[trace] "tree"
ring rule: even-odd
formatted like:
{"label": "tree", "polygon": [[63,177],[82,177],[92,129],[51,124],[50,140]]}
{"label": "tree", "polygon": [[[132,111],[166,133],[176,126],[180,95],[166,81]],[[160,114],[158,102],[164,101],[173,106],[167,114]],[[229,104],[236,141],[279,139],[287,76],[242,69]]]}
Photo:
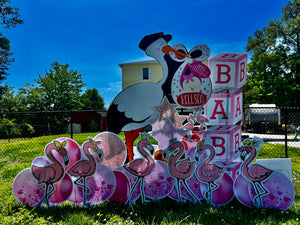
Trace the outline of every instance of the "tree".
{"label": "tree", "polygon": [[[38,79],[35,79],[36,84],[34,85],[27,84],[24,88],[19,90],[22,97],[22,105],[29,110],[40,111],[63,111],[80,109],[80,96],[82,89],[85,85],[82,79],[82,75],[76,71],[70,70],[68,64],[62,65],[57,62],[51,63],[51,68],[46,72],[45,76],[38,75]],[[47,132],[54,134],[65,133],[67,126],[70,122],[69,113],[59,113],[39,115],[38,120],[47,127]],[[45,128],[44,131],[37,131],[37,133],[45,132]],[[31,119],[35,120],[38,118],[33,118]]]}
{"label": "tree", "polygon": [[[22,24],[23,22],[24,21],[19,18],[20,17],[18,8],[12,7],[8,5],[11,2],[8,0],[0,0],[0,22],[3,26],[4,24],[4,28],[12,28],[16,26],[18,24]],[[5,81],[7,74],[8,76],[8,67],[14,60],[9,57],[13,54],[10,51],[10,44],[9,40],[0,33],[0,84],[4,79]],[[0,99],[3,92],[3,88],[5,87],[0,86]]]}
{"label": "tree", "polygon": [[247,105],[255,102],[260,103],[274,103],[279,106],[298,106],[300,102],[299,98],[300,94],[300,0],[294,0],[293,2],[289,2],[282,10],[282,15],[280,20],[271,20],[268,26],[254,32],[254,36],[248,38],[248,43],[246,47],[246,51],[252,53],[251,61],[248,65],[248,69],[249,77],[244,89],[244,103]]}
{"label": "tree", "polygon": [[68,64],[63,65],[58,63],[59,62],[54,62],[51,66],[50,70],[46,71],[46,75],[43,77],[38,73],[39,78],[34,81],[37,83],[37,90],[41,95],[41,106],[40,110],[47,111],[72,110],[80,109],[80,93],[82,92],[82,88],[86,85],[83,82],[82,75],[76,71],[70,70]]}
{"label": "tree", "polygon": [[44,110],[43,95],[43,90],[35,85],[34,84],[26,83],[24,87],[19,89],[17,94],[16,97],[18,101],[19,106],[22,112],[23,111],[44,111],[45,109]]}
{"label": "tree", "polygon": [[0,108],[0,112],[4,113],[9,112],[15,112],[19,110],[19,105],[17,99],[14,95],[14,90],[13,92],[14,87],[11,87],[6,83],[4,87],[3,88],[3,94],[1,100],[0,98],[0,103],[1,107]]}
{"label": "tree", "polygon": [[97,89],[95,88],[91,89],[87,89],[84,94],[83,93],[80,100],[81,102],[81,109],[88,110],[103,110],[104,108],[104,101],[102,97],[100,95]]}

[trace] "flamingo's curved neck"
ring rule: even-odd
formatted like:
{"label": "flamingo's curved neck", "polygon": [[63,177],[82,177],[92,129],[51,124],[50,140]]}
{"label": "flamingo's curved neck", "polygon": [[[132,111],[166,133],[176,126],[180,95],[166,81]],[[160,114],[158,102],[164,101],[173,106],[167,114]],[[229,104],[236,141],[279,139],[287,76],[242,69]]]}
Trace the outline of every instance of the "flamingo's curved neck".
{"label": "flamingo's curved neck", "polygon": [[209,153],[210,153],[208,157],[206,158],[201,162],[199,163],[205,165],[206,165],[210,163],[213,159],[214,158],[216,153],[214,147],[213,147],[210,145],[204,145],[200,148],[204,149],[202,153],[203,155],[206,149],[209,149]]}
{"label": "flamingo's curved neck", "polygon": [[53,150],[57,150],[57,149],[54,143],[49,144],[46,148],[46,154],[49,159],[55,164],[59,165],[63,165],[53,156],[52,151]]}
{"label": "flamingo's curved neck", "polygon": [[140,152],[143,157],[149,161],[152,159],[148,153],[146,152],[142,146],[142,143],[139,143],[137,147],[138,151]]}
{"label": "flamingo's curved neck", "polygon": [[192,116],[189,116],[188,119],[189,123],[193,125],[193,123]]}
{"label": "flamingo's curved neck", "polygon": [[242,170],[244,173],[248,173],[248,168],[249,168],[256,157],[256,152],[252,151],[251,150],[250,155],[243,163],[242,166]]}
{"label": "flamingo's curved neck", "polygon": [[96,163],[96,161],[94,157],[90,152],[89,150],[91,147],[90,143],[88,142],[84,144],[83,149],[83,150],[85,154],[89,160],[90,161],[94,163]]}
{"label": "flamingo's curved neck", "polygon": [[175,163],[179,161],[179,160],[182,156],[184,152],[184,146],[181,142],[177,142],[172,145],[175,146],[175,150],[174,150],[175,152],[178,148],[179,150],[174,156],[173,153],[170,157],[171,160],[176,162],[171,164],[175,166]]}

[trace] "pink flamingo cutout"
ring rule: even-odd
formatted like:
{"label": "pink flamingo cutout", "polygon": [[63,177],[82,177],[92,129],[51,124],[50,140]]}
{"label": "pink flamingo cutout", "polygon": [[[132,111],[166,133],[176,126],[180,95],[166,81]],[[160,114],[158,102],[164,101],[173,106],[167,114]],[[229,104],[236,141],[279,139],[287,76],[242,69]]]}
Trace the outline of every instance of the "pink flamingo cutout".
{"label": "pink flamingo cutout", "polygon": [[[79,161],[69,168],[68,173],[72,176],[79,177],[73,182],[78,186],[83,187],[83,203],[85,206],[89,206],[86,202],[86,193],[90,193],[90,189],[86,186],[86,178],[91,176],[95,173],[97,165],[96,166],[96,161],[94,157],[91,153],[90,150],[94,151],[98,154],[98,158],[101,159],[103,154],[101,149],[100,149],[98,145],[102,142],[100,141],[96,141],[89,137],[87,141],[83,144],[83,151],[85,155],[86,155],[88,159],[84,159]],[[83,177],[83,185],[79,183],[78,183]]]}
{"label": "pink flamingo cutout", "polygon": [[152,156],[154,152],[154,149],[151,143],[148,139],[148,135],[146,132],[142,132],[141,134],[140,132],[140,139],[137,144],[137,148],[139,152],[144,158],[139,158],[134,160],[130,162],[126,165],[124,167],[129,173],[135,176],[137,176],[137,179],[131,189],[128,201],[129,206],[131,203],[131,199],[133,192],[136,188],[139,182],[140,183],[141,181],[140,191],[141,189],[141,199],[143,203],[148,202],[145,198],[144,187],[144,177],[149,175],[152,171],[154,168],[155,164],[154,160],[146,151],[147,149]]}
{"label": "pink flamingo cutout", "polygon": [[[49,165],[44,166],[40,166],[32,165],[31,170],[33,176],[38,180],[38,184],[44,184],[46,185],[45,189],[45,193],[44,196],[37,205],[37,207],[40,207],[44,200],[48,208],[50,206],[49,202],[49,198],[51,194],[55,191],[55,187],[54,184],[61,180],[63,177],[65,173],[64,167],[61,164],[52,154],[52,150],[56,150],[63,159],[65,165],[66,167],[69,163],[69,158],[67,152],[65,148],[67,142],[66,140],[61,143],[55,140],[47,145],[45,149],[46,156],[54,163]],[[49,188],[51,188],[50,190],[49,192]]]}
{"label": "pink flamingo cutout", "polygon": [[202,134],[203,130],[204,123],[208,122],[208,119],[205,117],[201,115],[202,111],[201,107],[199,108],[198,109],[195,114],[196,116],[196,121],[200,123],[200,130],[199,134]]}
{"label": "pink flamingo cutout", "polygon": [[186,159],[181,159],[182,156],[184,152],[184,144],[176,139],[177,138],[172,138],[169,140],[169,144],[168,148],[163,151],[163,158],[166,159],[168,155],[170,155],[168,159],[168,167],[170,175],[176,179],[177,183],[176,187],[180,203],[182,203],[182,198],[180,186],[180,182],[182,182],[186,189],[197,203],[198,199],[195,195],[190,189],[185,180],[189,178],[193,175],[195,166],[195,161],[191,161],[189,155]]}
{"label": "pink flamingo cutout", "polygon": [[192,130],[194,126],[194,115],[193,114],[189,114],[188,119],[187,117],[188,123],[186,123],[183,127],[183,128],[188,130]]}
{"label": "pink flamingo cutout", "polygon": [[205,150],[209,150],[210,151],[210,155],[201,162],[200,163],[196,169],[196,178],[200,181],[207,183],[208,183],[208,189],[205,194],[206,200],[207,198],[208,203],[212,203],[212,191],[216,190],[219,186],[215,181],[219,180],[223,175],[225,170],[225,168],[212,163],[211,161],[213,160],[216,154],[215,149],[212,145],[204,144],[204,140],[202,140],[197,143],[197,148],[195,153],[195,157],[196,161],[198,161],[200,157],[205,151]]}
{"label": "pink flamingo cutout", "polygon": [[[257,147],[263,143],[262,139],[255,137],[254,136],[253,141],[246,140],[243,142],[244,146],[238,148],[241,153],[240,157],[244,161],[242,165],[241,166],[241,170],[242,174],[246,179],[252,183],[255,189],[256,195],[256,196],[253,201],[254,205],[258,207],[262,207],[262,196],[269,194],[269,191],[264,187],[265,186],[261,183],[266,180],[270,177],[273,172],[273,170],[271,170],[263,166],[256,164],[251,164],[255,159],[257,156],[257,149],[261,147]],[[246,159],[247,155],[249,157]],[[262,190],[262,192],[259,191]]]}
{"label": "pink flamingo cutout", "polygon": [[191,132],[194,127],[195,119],[194,121],[194,116],[193,114],[189,114],[189,116],[187,118],[188,122],[183,126],[183,129],[188,130],[188,141],[191,142]]}

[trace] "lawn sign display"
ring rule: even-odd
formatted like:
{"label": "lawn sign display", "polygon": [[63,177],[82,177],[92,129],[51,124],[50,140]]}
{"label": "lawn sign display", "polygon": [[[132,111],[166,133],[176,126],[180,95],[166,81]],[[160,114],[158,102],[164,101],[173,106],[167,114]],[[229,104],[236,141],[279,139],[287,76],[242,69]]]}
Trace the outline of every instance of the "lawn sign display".
{"label": "lawn sign display", "polygon": [[[52,206],[67,201],[80,206],[89,206],[107,201],[112,201],[132,205],[138,200],[142,202],[155,201],[168,197],[180,203],[188,201],[198,204],[204,201],[216,207],[227,204],[235,197],[243,204],[251,207],[288,209],[293,202],[295,195],[293,184],[286,175],[253,162],[263,144],[263,140],[257,137],[241,141],[241,126],[237,124],[242,118],[243,94],[241,87],[246,83],[247,55],[238,53],[221,53],[211,58],[208,45],[201,44],[194,47],[189,51],[180,43],[171,47],[167,44],[173,38],[160,32],[143,37],[139,47],[160,63],[163,69],[163,78],[157,83],[138,83],[127,88],[117,95],[110,107],[107,116],[108,132],[102,132],[93,138],[89,137],[81,147],[72,139],[63,137],[52,141],[44,148],[44,155],[33,160],[31,167],[19,172],[13,183],[13,194],[19,202],[33,207]],[[192,112],[187,116],[179,115],[176,108],[187,108]],[[117,134],[121,132],[125,133],[125,143]],[[158,141],[158,145],[152,145],[150,136]],[[150,125],[153,129],[145,133],[144,128]],[[209,60],[209,68],[201,61]],[[132,143],[138,138],[136,146]]]}

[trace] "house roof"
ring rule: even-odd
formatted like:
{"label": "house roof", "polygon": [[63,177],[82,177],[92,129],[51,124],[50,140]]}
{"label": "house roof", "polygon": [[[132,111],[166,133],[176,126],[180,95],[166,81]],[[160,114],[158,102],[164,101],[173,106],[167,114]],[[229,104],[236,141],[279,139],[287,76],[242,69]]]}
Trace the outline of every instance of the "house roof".
{"label": "house roof", "polygon": [[146,64],[155,64],[159,63],[155,60],[147,60],[143,61],[139,61],[126,63],[119,64],[120,68],[121,67],[125,65],[131,65]]}

